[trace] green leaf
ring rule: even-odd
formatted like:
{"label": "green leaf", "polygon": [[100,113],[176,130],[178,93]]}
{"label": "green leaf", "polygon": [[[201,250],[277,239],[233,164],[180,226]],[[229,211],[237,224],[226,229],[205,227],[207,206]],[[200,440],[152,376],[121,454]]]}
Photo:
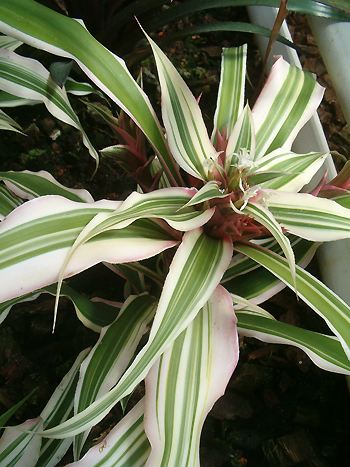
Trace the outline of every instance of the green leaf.
{"label": "green leaf", "polygon": [[13,51],[23,44],[23,42],[17,40],[12,37],[6,36],[0,36],[0,48],[2,48]]}
{"label": "green leaf", "polygon": [[[173,7],[166,10],[149,22],[147,26],[153,29],[156,29],[170,22],[182,17],[190,15],[197,12],[213,8],[250,6],[269,6],[277,8],[280,6],[280,0],[202,0],[199,2],[196,0],[189,0],[184,3],[177,4]],[[331,1],[337,2],[340,1],[345,2],[345,0],[318,0],[288,0],[288,10],[300,13],[329,18],[339,21],[345,21],[349,20],[349,16],[324,4]]]}
{"label": "green leaf", "polygon": [[205,418],[218,398],[222,396],[238,361],[239,347],[235,318],[230,295],[223,287],[219,286],[210,299],[187,328],[161,356],[157,362],[151,369],[146,378],[145,413],[145,430],[152,447],[148,463],[153,466],[162,465],[171,467],[186,466],[199,466],[199,450],[200,436]]}
{"label": "green leaf", "polygon": [[50,68],[49,66],[50,76],[52,79],[58,86],[62,88],[65,84],[73,66],[74,62],[71,60],[67,62],[55,62],[51,63]]}
{"label": "green leaf", "polygon": [[27,400],[31,398],[31,397],[37,390],[37,388],[34,388],[33,390],[18,402],[7,410],[6,412],[1,415],[0,416],[0,428],[5,426],[8,420],[24,405]]}
{"label": "green leaf", "polygon": [[[296,289],[298,296],[323,318],[329,327],[336,335],[341,343],[348,358],[350,357],[350,335],[349,331],[350,319],[350,309],[348,305],[333,292],[308,272],[297,266],[296,269]],[[251,245],[236,245],[237,251],[246,255],[263,266],[281,280],[289,287],[294,289],[293,281],[289,269],[288,262],[280,256],[265,249],[255,247]]]}
{"label": "green leaf", "polygon": [[[226,151],[226,157],[235,154],[239,154],[240,150],[246,150],[248,154],[249,160],[254,160],[255,156],[255,151],[256,143],[254,125],[251,110],[247,104],[244,109],[241,113],[236,123],[233,128],[232,132],[229,136]],[[233,167],[234,171],[237,167]]]}
{"label": "green leaf", "polygon": [[168,177],[175,185],[182,182],[177,167],[169,153],[158,121],[147,97],[132,77],[126,67],[124,61],[113,54],[91,36],[87,30],[77,21],[55,12],[32,0],[14,0],[8,3],[1,2],[0,7],[0,30],[28,44],[59,56],[73,58],[93,82],[115,102],[138,124],[158,153],[162,166]]}
{"label": "green leaf", "polygon": [[235,48],[223,48],[222,54],[220,82],[214,119],[214,126],[212,136],[212,141],[216,141],[217,132],[219,131],[221,135],[228,137],[231,133],[236,122],[243,109],[244,103],[244,93],[247,53],[247,46],[245,45]]}
{"label": "green leaf", "polygon": [[232,254],[232,246],[231,242],[213,239],[198,229],[184,234],[183,240],[174,257],[168,273],[148,341],[114,388],[107,394],[92,404],[86,409],[61,425],[44,432],[43,436],[61,438],[79,433],[89,428],[100,421],[116,403],[132,391],[146,375],[150,368],[164,351],[191,322],[213,293],[230,261]]}

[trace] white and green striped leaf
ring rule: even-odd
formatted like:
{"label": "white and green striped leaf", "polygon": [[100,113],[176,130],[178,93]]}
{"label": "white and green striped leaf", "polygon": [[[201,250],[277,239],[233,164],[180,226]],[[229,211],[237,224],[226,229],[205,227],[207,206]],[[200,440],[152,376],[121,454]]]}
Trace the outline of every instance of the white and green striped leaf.
{"label": "white and green striped leaf", "polygon": [[152,48],[156,62],[162,94],[162,112],[163,122],[166,129],[168,143],[171,151],[175,159],[184,170],[195,177],[203,180],[207,180],[208,170],[208,160],[216,158],[216,151],[211,142],[208,136],[206,127],[198,103],[184,81],[170,61],[150,37],[146,36]]}
{"label": "white and green striped leaf", "polygon": [[248,105],[246,105],[235,124],[231,133],[229,136],[226,151],[226,157],[230,157],[234,154],[239,154],[240,150],[246,150],[249,158],[253,161],[255,157],[255,145],[256,147],[254,124],[251,111]]}
{"label": "white and green striped leaf", "polygon": [[[144,294],[139,296],[130,296],[123,306],[117,319],[109,326],[102,329],[99,340],[81,366],[79,380],[75,396],[74,409],[75,414],[80,412],[109,391],[118,381],[131,361],[142,336],[146,331],[156,309],[155,299]],[[89,433],[89,430],[76,436],[74,442],[74,456],[76,460],[80,457],[81,450]]]}
{"label": "white and green striped leaf", "polygon": [[[284,288],[285,284],[274,275],[254,261],[248,257],[243,255],[238,258],[237,263],[233,263],[231,268],[228,269],[223,278],[222,283],[231,293],[238,294],[256,304],[262,303],[273,296]],[[297,265],[305,268],[310,262],[314,255],[319,245],[302,239],[295,239],[291,241]],[[279,254],[283,253],[277,243],[271,249]],[[254,268],[254,262],[257,267]]]}
{"label": "white and green striped leaf", "polygon": [[144,467],[150,452],[150,445],[144,430],[144,399],[141,399],[107,435],[101,442],[89,449],[89,450],[80,461],[67,464],[73,467],[85,467],[89,466],[100,467]]}
{"label": "white and green striped leaf", "polygon": [[74,189],[68,188],[61,184],[49,173],[45,171],[33,172],[26,170],[19,172],[10,171],[6,172],[0,172],[0,180],[3,180],[8,188],[16,195],[23,199],[32,199],[40,196],[51,195],[59,195],[64,197],[73,201],[90,203],[94,201],[90,193],[84,189]]}
{"label": "white and green striped leaf", "polygon": [[348,238],[350,237],[350,209],[344,207],[332,200],[316,197],[310,194],[304,193],[291,193],[279,192],[272,190],[264,190],[266,197],[266,205],[281,226],[289,232],[311,241],[330,241]]}
{"label": "white and green striped leaf", "polygon": [[[57,387],[40,415],[43,420],[43,427],[48,428],[64,421],[71,415],[73,411],[74,395],[78,380],[80,366],[90,350],[89,348],[80,352],[68,373],[63,378]],[[40,456],[35,466],[38,467],[55,467],[66,453],[73,441],[72,437],[61,440],[43,438],[40,451]]]}
{"label": "white and green striped leaf", "polygon": [[[79,234],[98,213],[111,214],[120,206],[120,202],[102,200],[95,203],[77,203],[58,196],[45,196],[26,202],[13,211],[0,223],[0,280],[2,285],[0,293],[0,303],[57,282],[67,255]],[[157,254],[177,244],[166,225],[147,219],[143,219],[123,228],[102,232],[80,247],[65,269],[65,277],[69,277],[102,261],[121,263],[143,259]]]}
{"label": "white and green striped leaf", "polygon": [[17,132],[18,133],[23,133],[21,126],[8,115],[3,111],[0,108],[0,130],[4,130]]}
{"label": "white and green striped leaf", "polygon": [[6,428],[0,440],[0,465],[5,467],[35,467],[39,456],[41,441],[41,437],[37,434],[42,428],[42,421],[39,417],[35,419],[29,420],[19,425]]}
{"label": "white and green striped leaf", "polygon": [[294,66],[290,66],[283,58],[279,58],[274,65],[265,85],[252,110],[254,125],[256,133],[256,157],[257,159],[269,153],[278,148],[282,148],[289,150],[295,138],[299,131],[309,119],[316,110],[322,98],[324,90],[314,79],[312,75],[304,72],[300,69]]}
{"label": "white and green striped leaf", "polygon": [[[101,328],[111,323],[117,316],[119,308],[103,302],[91,300],[67,285],[68,284],[62,283],[60,296],[68,298],[73,304],[78,318],[88,328],[96,332],[100,332]],[[7,316],[13,306],[19,303],[36,300],[42,293],[47,293],[56,297],[57,289],[57,285],[55,284],[28,294],[4,302],[0,304],[0,324]]]}
{"label": "white and green striped leaf", "polygon": [[23,42],[17,40],[12,37],[11,37],[3,35],[1,36],[0,37],[0,48],[2,48],[13,51],[23,44]]}
{"label": "white and green striped leaf", "polygon": [[207,301],[217,286],[230,261],[232,254],[232,243],[224,240],[219,240],[209,237],[199,229],[184,234],[183,240],[172,261],[164,286],[148,341],[115,387],[107,394],[92,404],[86,409],[66,422],[54,428],[45,431],[44,436],[60,438],[77,434],[89,428],[103,418],[116,403],[131,392],[146,375],[150,368],[163,352],[190,323]]}
{"label": "white and green striped leaf", "polygon": [[[350,335],[349,331],[350,321],[350,308],[346,303],[327,287],[309,273],[296,265],[296,292],[300,298],[312,308],[315,312],[321,316],[340,341],[348,358],[350,359]],[[236,245],[237,251],[246,255],[263,266],[288,286],[294,289],[294,285],[287,261],[278,255],[265,249],[254,247],[250,245]],[[240,291],[237,291],[240,295]]]}
{"label": "white and green striped leaf", "polygon": [[229,196],[223,191],[225,190],[220,189],[218,182],[214,181],[209,181],[201,188],[198,191],[185,206],[192,206],[203,203],[212,199],[217,198],[223,198]]}
{"label": "white and green striped leaf", "polygon": [[248,203],[242,212],[252,217],[267,229],[277,242],[281,248],[288,262],[292,276],[295,280],[295,260],[294,253],[289,240],[287,236],[283,232],[281,227],[274,217],[270,211],[263,206],[253,202],[248,202]]}
{"label": "white and green striped leaf", "polygon": [[66,92],[77,96],[85,96],[97,92],[95,88],[89,83],[83,82],[79,82],[70,77],[69,76],[65,82],[65,84]]}
{"label": "white and green striped leaf", "polygon": [[349,375],[350,373],[350,363],[339,341],[333,336],[329,336],[308,330],[282,322],[275,320],[271,315],[267,317],[264,309],[262,314],[257,313],[255,307],[246,306],[243,310],[236,310],[236,314],[238,321],[238,330],[240,335],[256,338],[264,342],[290,345],[295,346],[304,351],[317,366],[327,371]]}
{"label": "white and green striped leaf", "polygon": [[5,217],[12,211],[17,207],[22,204],[22,201],[9,190],[6,186],[1,183],[0,186],[0,221]]}
{"label": "white and green striped leaf", "polygon": [[[263,188],[279,190],[289,192],[299,192],[303,186],[310,182],[312,178],[322,165],[328,154],[318,153],[298,154],[281,149],[276,150],[257,161],[254,168],[254,172],[249,178],[250,184],[258,184]],[[275,174],[273,178],[269,177],[270,172]],[[263,176],[266,173],[266,181]]]}
{"label": "white and green striped leaf", "polygon": [[25,99],[6,92],[0,90],[0,108],[8,108],[21,106],[26,105],[34,105],[42,103],[39,101],[34,101],[30,99]]}
{"label": "white and green striped leaf", "polygon": [[137,124],[145,134],[158,153],[163,169],[169,178],[175,185],[182,182],[177,167],[168,151],[161,128],[147,97],[126,68],[124,61],[109,51],[93,37],[80,22],[55,12],[32,0],[14,0],[9,3],[0,3],[0,30],[9,35],[30,45],[62,57],[73,58],[92,81],[127,113]]}
{"label": "white and green striped leaf", "polygon": [[70,104],[64,87],[60,87],[51,79],[49,71],[44,68],[37,60],[23,57],[11,51],[0,49],[0,89],[22,98],[43,102],[50,113],[60,120],[76,128],[81,132],[84,144],[92,157],[96,160],[96,164],[98,165],[99,156],[86,134],[76,114]]}
{"label": "white and green striped leaf", "polygon": [[243,109],[244,103],[244,93],[247,53],[247,46],[243,45],[236,48],[223,48],[222,55],[220,81],[216,107],[214,118],[214,127],[212,135],[212,141],[215,142],[218,131],[223,136],[227,138],[231,133],[236,122]]}
{"label": "white and green striped leaf", "polygon": [[220,285],[210,299],[187,328],[161,356],[146,377],[145,415],[145,430],[152,447],[146,466],[191,467],[199,466],[199,449],[200,437],[205,418],[218,398],[222,396],[238,361],[239,348],[235,317],[230,294]]}

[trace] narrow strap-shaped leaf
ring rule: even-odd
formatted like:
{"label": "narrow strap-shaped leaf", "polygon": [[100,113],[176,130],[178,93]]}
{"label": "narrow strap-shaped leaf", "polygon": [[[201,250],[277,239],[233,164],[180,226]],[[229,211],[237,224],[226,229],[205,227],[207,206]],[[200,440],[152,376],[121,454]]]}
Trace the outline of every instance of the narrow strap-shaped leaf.
{"label": "narrow strap-shaped leaf", "polygon": [[[196,0],[189,0],[184,3],[177,4],[172,8],[167,9],[160,15],[158,15],[149,22],[149,27],[156,29],[178,18],[190,15],[196,12],[213,8],[248,6],[269,6],[277,8],[280,6],[280,0],[202,0],[199,2]],[[350,17],[341,11],[324,4],[324,2],[315,0],[288,0],[288,10],[300,13],[324,17],[328,17],[340,21],[347,21]],[[327,1],[331,4],[331,0]]]}
{"label": "narrow strap-shaped leaf", "polygon": [[238,319],[238,326],[239,334],[249,337],[253,337],[264,342],[290,345],[295,346],[303,350],[317,366],[325,370],[337,373],[350,375],[350,363],[340,343],[336,338],[308,330],[269,318],[264,315],[258,315],[255,311],[251,312],[250,307],[246,307],[242,310],[237,310],[236,315]]}
{"label": "narrow strap-shaped leaf", "polygon": [[21,126],[8,115],[3,111],[0,108],[0,130],[4,130],[17,132],[18,133],[22,133],[22,129]]}
{"label": "narrow strap-shaped leaf", "polygon": [[184,234],[183,240],[174,257],[168,273],[148,341],[115,387],[107,394],[92,404],[86,409],[66,422],[54,428],[45,431],[44,436],[60,438],[80,433],[93,425],[103,418],[116,403],[132,391],[145,376],[152,365],[163,352],[191,322],[213,293],[230,261],[232,254],[232,245],[230,241],[213,239],[198,229]]}
{"label": "narrow strap-shaped leaf", "polygon": [[32,0],[14,0],[9,3],[2,2],[0,6],[0,30],[30,45],[62,57],[73,58],[93,82],[128,114],[140,127],[157,151],[163,168],[169,178],[175,185],[182,182],[177,167],[169,153],[159,123],[147,97],[126,68],[124,61],[109,51],[91,36],[89,32],[79,22],[51,10]]}
{"label": "narrow strap-shaped leaf", "polygon": [[150,445],[144,430],[144,399],[141,399],[107,435],[101,442],[91,448],[80,461],[67,465],[77,467],[85,467],[89,466],[100,467],[144,467],[150,452]]}
{"label": "narrow strap-shaped leaf", "polygon": [[17,426],[6,428],[0,440],[0,465],[5,467],[35,467],[39,456],[41,441],[41,437],[36,434],[42,429],[42,421],[39,417],[35,419],[29,420]]}
{"label": "narrow strap-shaped leaf", "polygon": [[[298,296],[323,318],[329,327],[336,335],[341,343],[348,358],[350,358],[350,309],[348,305],[333,292],[308,272],[297,266],[296,269],[296,289]],[[265,249],[254,247],[250,245],[237,245],[236,249],[259,263],[271,272],[288,286],[294,288],[293,282],[291,276],[287,261],[280,256]]]}
{"label": "narrow strap-shaped leaf", "polygon": [[241,113],[229,136],[228,142],[226,150],[226,157],[231,156],[234,154],[238,154],[241,150],[246,150],[250,159],[254,161],[255,153],[255,145],[256,147],[254,124],[251,111],[247,104],[244,109]]}
{"label": "narrow strap-shaped leaf", "polygon": [[0,186],[0,221],[23,202],[16,196],[6,187],[1,183]]}
{"label": "narrow strap-shaped leaf", "polygon": [[[232,271],[228,270],[225,280],[223,282],[224,286],[232,293],[240,295],[254,303],[262,303],[273,296],[284,288],[285,284],[274,275],[256,262],[257,268],[253,268],[251,261],[255,262],[251,258],[247,257],[248,262],[244,261],[232,265]],[[298,242],[292,241],[293,250],[297,264],[302,267],[306,267],[310,262],[314,255],[319,245],[299,238]],[[278,246],[277,252],[280,254],[282,253]]]}
{"label": "narrow strap-shaped leaf", "polygon": [[26,170],[19,172],[10,171],[6,172],[0,172],[0,179],[3,180],[9,189],[18,196],[24,199],[32,199],[40,196],[49,195],[59,195],[64,197],[73,201],[90,203],[94,201],[90,193],[84,189],[74,189],[68,188],[61,184],[49,173],[45,171],[33,172]]}
{"label": "narrow strap-shaped leaf", "polygon": [[[0,303],[57,282],[59,274],[67,255],[79,234],[98,213],[110,214],[120,206],[120,202],[108,201],[99,201],[95,203],[77,203],[58,196],[45,196],[28,201],[10,213],[0,224],[0,281],[2,285],[0,293]],[[148,219],[135,222],[127,228],[110,231],[97,235],[80,247],[65,270],[66,278],[102,261],[111,262],[123,262],[136,261],[150,257],[178,243],[169,232],[168,227]]]}
{"label": "narrow strap-shaped leaf", "polygon": [[[75,395],[74,414],[78,413],[87,408],[90,404],[104,395],[117,383],[131,361],[141,338],[145,332],[150,321],[153,317],[156,307],[155,299],[147,295],[130,296],[123,306],[117,319],[107,328],[103,328],[99,340],[81,366],[79,381]],[[74,442],[74,459],[79,459],[82,448],[90,430],[76,436]]]}
{"label": "narrow strap-shaped leaf", "polygon": [[203,180],[207,180],[208,168],[208,160],[216,158],[216,151],[211,142],[208,136],[206,128],[198,103],[184,81],[170,61],[162,51],[148,35],[146,36],[151,45],[156,62],[162,94],[162,113],[164,125],[166,129],[169,146],[174,157],[180,166],[187,172],[195,177]]}
{"label": "narrow strap-shaped leaf", "polygon": [[246,205],[243,211],[245,213],[252,217],[265,227],[271,234],[275,239],[281,248],[288,262],[292,276],[295,281],[295,260],[294,253],[289,240],[287,236],[283,233],[282,229],[279,224],[269,210],[263,206],[256,203],[251,202]]}
{"label": "narrow strap-shaped leaf", "polygon": [[70,77],[68,77],[65,83],[65,87],[67,92],[68,93],[79,96],[85,96],[97,92],[95,88],[90,84],[85,82],[79,82]]}
{"label": "narrow strap-shaped leaf", "polygon": [[[66,420],[73,411],[74,395],[78,380],[80,366],[90,350],[89,348],[80,352],[68,373],[63,378],[57,387],[40,415],[43,420],[43,427],[48,428]],[[43,439],[40,451],[40,456],[35,467],[55,467],[69,448],[73,441],[72,437],[63,440]]]}
{"label": "narrow strap-shaped leaf", "polygon": [[49,71],[44,68],[37,60],[23,57],[11,51],[0,49],[0,89],[22,98],[38,101],[42,101],[53,116],[76,128],[81,132],[84,144],[93,158],[98,162],[99,156],[85,132],[76,114],[70,104],[64,87],[61,88],[51,79]]}
{"label": "narrow strap-shaped leaf", "polygon": [[[249,180],[251,184],[254,184],[254,176],[260,174],[259,187],[289,192],[299,192],[303,186],[310,182],[315,173],[319,170],[328,154],[319,153],[297,154],[282,149],[278,149],[260,159],[256,162],[253,175]],[[280,175],[272,178],[267,177],[266,182],[261,176],[265,173],[272,172],[280,172]]]}
{"label": "narrow strap-shaped leaf", "polygon": [[14,107],[26,105],[34,105],[42,103],[40,101],[36,101],[29,99],[25,99],[6,92],[1,90],[0,91],[0,108],[4,108],[9,107],[9,108]]}
{"label": "narrow strap-shaped leaf", "polygon": [[331,241],[350,237],[350,209],[344,207],[332,200],[316,197],[310,194],[304,193],[289,193],[266,190],[266,203],[269,209],[283,228],[292,233],[308,240],[315,241]]}
{"label": "narrow strap-shaped leaf", "polygon": [[215,198],[223,198],[227,196],[227,193],[224,193],[224,190],[220,189],[220,187],[218,183],[214,181],[207,182],[202,188],[201,187],[198,191],[185,206],[193,206]]}
{"label": "narrow strap-shaped leaf", "polygon": [[252,110],[254,124],[256,132],[256,157],[257,159],[278,148],[282,148],[289,150],[295,138],[299,131],[309,119],[316,110],[322,98],[324,90],[315,80],[312,75],[304,72],[295,66],[291,66],[280,57],[274,65],[266,83]]}
{"label": "narrow strap-shaped leaf", "polygon": [[31,398],[34,393],[36,392],[37,388],[34,388],[31,392],[24,397],[18,402],[9,408],[7,411],[0,415],[0,427],[4,427],[7,423],[8,420],[24,405],[27,400]]}
{"label": "narrow strap-shaped leaf", "polygon": [[238,361],[239,348],[235,317],[230,294],[220,285],[213,294],[211,298],[188,327],[161,356],[152,368],[146,378],[145,415],[145,430],[153,449],[145,466],[190,467],[199,466],[199,447],[201,431],[206,417],[217,399],[222,396]]}
{"label": "narrow strap-shaped leaf", "polygon": [[[84,325],[95,332],[100,332],[102,327],[106,326],[111,323],[115,319],[119,309],[111,305],[101,302],[93,301],[78,292],[63,282],[61,289],[61,296],[70,299],[74,306],[77,316]],[[41,294],[46,293],[56,296],[57,290],[57,285],[54,284],[28,294],[4,302],[0,304],[0,323],[5,319],[13,306],[19,303],[36,300]]]}
{"label": "narrow strap-shaped leaf", "polygon": [[7,36],[3,35],[5,36],[0,36],[0,48],[2,48],[13,51],[17,49],[19,46],[23,44],[23,42],[17,40],[12,37]]}
{"label": "narrow strap-shaped leaf", "polygon": [[218,132],[228,138],[237,120],[243,109],[244,103],[244,91],[247,55],[247,45],[235,48],[223,48],[221,63],[221,71],[219,88],[215,113],[214,118],[214,126],[212,136],[212,141],[215,142],[217,133]]}

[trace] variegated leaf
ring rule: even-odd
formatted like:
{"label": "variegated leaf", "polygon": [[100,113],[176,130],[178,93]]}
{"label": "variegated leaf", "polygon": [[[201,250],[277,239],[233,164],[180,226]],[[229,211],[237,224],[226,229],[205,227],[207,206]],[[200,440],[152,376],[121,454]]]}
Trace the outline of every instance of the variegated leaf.
{"label": "variegated leaf", "polygon": [[[57,282],[59,274],[67,255],[79,234],[98,213],[111,214],[120,206],[120,202],[108,201],[99,201],[95,203],[77,203],[58,196],[45,196],[27,202],[13,211],[0,223],[0,277],[1,282],[0,303]],[[145,219],[127,227],[100,233],[80,247],[65,270],[65,277],[69,277],[102,261],[113,262],[124,262],[135,261],[152,256],[177,244],[166,225]]]}
{"label": "variegated leaf", "polygon": [[92,157],[96,160],[96,164],[98,165],[99,156],[86,134],[78,118],[70,104],[64,87],[60,87],[51,79],[49,71],[44,68],[37,60],[21,56],[11,51],[0,49],[0,89],[22,98],[43,102],[50,113],[60,120],[76,128],[81,132],[84,144]]}
{"label": "variegated leaf", "polygon": [[[296,291],[299,297],[313,309],[318,314],[323,318],[329,327],[335,334],[341,343],[347,356],[350,360],[350,335],[348,331],[350,323],[350,309],[348,305],[333,292],[308,272],[297,266],[296,269]],[[246,255],[263,266],[290,287],[294,287],[287,261],[280,256],[266,249],[254,247],[250,245],[237,245],[236,250]]]}
{"label": "variegated leaf", "polygon": [[22,133],[22,129],[21,126],[8,115],[3,111],[0,108],[0,130],[4,130],[17,132],[18,133]]}
{"label": "variegated leaf", "polygon": [[333,336],[329,336],[308,330],[282,322],[278,321],[268,314],[262,308],[259,314],[255,307],[248,306],[236,311],[239,334],[244,336],[256,338],[264,342],[290,345],[295,346],[303,350],[316,365],[327,371],[350,375],[350,363],[339,341]]}
{"label": "variegated leaf", "polygon": [[229,241],[213,239],[198,229],[184,234],[183,240],[172,261],[164,286],[148,341],[114,388],[107,394],[92,404],[86,409],[66,422],[54,428],[45,431],[44,436],[61,438],[79,433],[89,428],[103,418],[116,403],[132,391],[136,386],[146,375],[150,368],[163,352],[191,322],[213,293],[230,261],[232,254],[232,245]]}
{"label": "variegated leaf", "polygon": [[12,194],[13,193],[1,183],[0,186],[0,221],[5,217],[12,211],[22,203],[22,201],[16,196]]}
{"label": "variegated leaf", "polygon": [[14,466],[19,467],[35,467],[39,456],[41,441],[41,437],[37,434],[42,428],[42,421],[39,417],[35,419],[29,420],[19,425],[6,428],[0,440],[0,465],[5,467],[10,467]]}
{"label": "variegated leaf", "polygon": [[278,148],[282,148],[289,150],[295,138],[299,131],[309,119],[316,110],[322,98],[324,90],[315,80],[311,74],[306,73],[294,66],[290,66],[283,58],[279,58],[274,65],[265,85],[252,110],[254,124],[256,132],[256,157],[257,159],[269,153]]}
{"label": "variegated leaf", "polygon": [[108,434],[101,442],[89,449],[89,450],[80,461],[68,465],[72,467],[85,467],[89,466],[110,467],[132,467],[144,467],[150,452],[150,445],[144,430],[144,398],[138,402]]}
{"label": "variegated leaf", "polygon": [[243,109],[244,103],[244,91],[247,55],[247,45],[234,48],[223,48],[221,66],[221,71],[219,88],[215,113],[214,118],[214,126],[212,136],[212,141],[215,142],[218,131],[224,137],[228,138],[237,120]]}
{"label": "variegated leaf", "polygon": [[[40,415],[43,420],[43,427],[48,428],[64,421],[71,415],[73,411],[74,395],[78,380],[80,365],[91,349],[88,348],[79,353],[71,368],[57,387]],[[72,437],[61,440],[57,440],[44,438],[41,445],[40,452],[40,456],[35,466],[38,467],[55,467],[66,453],[73,441]]]}
{"label": "variegated leaf", "polygon": [[146,36],[151,46],[155,57],[162,93],[162,113],[164,125],[166,129],[168,142],[171,151],[178,164],[188,173],[203,180],[207,180],[208,170],[208,161],[216,158],[216,151],[211,142],[208,136],[205,124],[198,104],[195,98],[180,75],[167,57],[149,36]]}
{"label": "variegated leaf", "polygon": [[73,201],[90,203],[94,201],[90,193],[84,189],[74,189],[68,188],[61,184],[49,173],[45,171],[33,172],[26,170],[19,172],[10,171],[6,172],[0,172],[0,180],[3,180],[8,188],[16,195],[23,199],[32,199],[40,196],[49,195],[59,195],[64,197]]}
{"label": "variegated leaf", "polygon": [[230,294],[220,285],[210,299],[192,322],[164,353],[150,371],[146,378],[145,415],[145,430],[152,447],[146,466],[184,466],[192,467],[199,466],[199,447],[201,431],[206,417],[217,399],[223,395],[227,384],[238,362],[239,346],[235,319]]}
{"label": "variegated leaf", "polygon": [[[117,319],[109,326],[102,329],[99,340],[81,366],[80,376],[75,396],[74,413],[76,414],[88,407],[92,403],[107,393],[118,381],[131,361],[141,338],[146,331],[148,325],[153,317],[156,307],[155,299],[144,294],[137,296],[130,296],[123,306]],[[82,448],[90,430],[76,436],[74,442],[74,459],[79,459]]]}
{"label": "variegated leaf", "polygon": [[[328,154],[319,153],[297,154],[281,149],[276,150],[257,161],[254,168],[254,172],[249,179],[250,184],[259,184],[262,188],[266,188],[289,192],[299,192],[303,186],[307,184],[322,166]],[[274,178],[269,177],[270,172],[275,174]],[[262,176],[266,172],[266,181]]]}
{"label": "variegated leaf", "polygon": [[116,56],[91,36],[87,30],[80,22],[57,13],[32,0],[13,0],[9,3],[0,2],[0,31],[28,44],[59,56],[74,59],[91,80],[132,118],[146,135],[158,153],[159,159],[168,178],[174,186],[182,182],[177,167],[168,151],[160,125],[147,97],[128,71],[123,60]]}
{"label": "variegated leaf", "polygon": [[253,161],[255,157],[255,145],[256,147],[254,124],[251,111],[247,104],[244,109],[241,113],[229,136],[226,151],[226,157],[231,156],[234,154],[239,154],[240,150],[245,150],[249,159]]}
{"label": "variegated leaf", "polygon": [[3,35],[4,36],[0,36],[0,48],[2,48],[13,51],[23,44],[23,42],[17,40],[12,37],[7,36]]}
{"label": "variegated leaf", "polygon": [[273,190],[264,190],[266,205],[283,228],[292,233],[308,240],[319,242],[322,241],[329,241],[350,238],[350,209],[343,207],[334,201],[323,198],[319,198],[307,193],[293,193],[277,192]]}

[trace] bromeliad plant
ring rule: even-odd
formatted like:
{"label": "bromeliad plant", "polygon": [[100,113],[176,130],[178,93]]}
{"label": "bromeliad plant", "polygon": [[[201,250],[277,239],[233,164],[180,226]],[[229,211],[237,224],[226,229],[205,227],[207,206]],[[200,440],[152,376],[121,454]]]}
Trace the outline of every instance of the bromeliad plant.
{"label": "bromeliad plant", "polygon": [[[34,299],[43,292],[70,297],[83,324],[101,334],[95,346],[81,353],[39,417],[16,427],[7,427],[0,442],[0,464],[14,465],[24,459],[27,465],[56,465],[73,442],[75,465],[198,466],[200,434],[206,415],[225,389],[238,361],[238,334],[300,347],[322,369],[350,375],[350,307],[317,279],[304,270],[320,242],[350,237],[349,202],[346,180],[341,176],[323,190],[323,196],[339,196],[332,199],[299,192],[322,166],[326,153],[295,154],[290,148],[298,132],[315,111],[324,93],[312,76],[278,59],[252,111],[244,100],[246,46],[223,50],[221,78],[212,134],[209,138],[197,101],[164,53],[148,36],[155,57],[161,87],[164,133],[147,98],[120,60],[92,38],[81,23],[59,15],[29,0],[13,0],[9,5],[0,4],[0,29],[7,35],[57,55],[74,58],[91,80],[129,115],[152,145],[156,157],[147,163],[146,152],[138,153],[132,136],[124,135],[130,159],[139,157],[143,170],[154,174],[159,166],[161,171],[150,179],[164,188],[132,193],[124,202],[103,200],[95,202],[85,190],[67,189],[45,172],[2,172],[1,208],[4,219],[0,225],[1,316],[3,320],[16,302]],[[64,88],[58,88],[40,66],[5,49],[0,66],[0,87],[20,98],[33,99],[33,89],[49,109],[76,122]],[[71,288],[63,280],[100,262],[124,275],[130,293],[119,310],[111,304],[91,301]],[[258,305],[286,285],[324,319],[333,334],[327,336],[280,322]],[[144,379],[145,394],[99,445],[91,448],[79,461],[90,430],[120,401],[125,406],[128,397]],[[140,349],[140,339],[150,328],[147,343]],[[91,155],[96,155],[84,134]]]}

